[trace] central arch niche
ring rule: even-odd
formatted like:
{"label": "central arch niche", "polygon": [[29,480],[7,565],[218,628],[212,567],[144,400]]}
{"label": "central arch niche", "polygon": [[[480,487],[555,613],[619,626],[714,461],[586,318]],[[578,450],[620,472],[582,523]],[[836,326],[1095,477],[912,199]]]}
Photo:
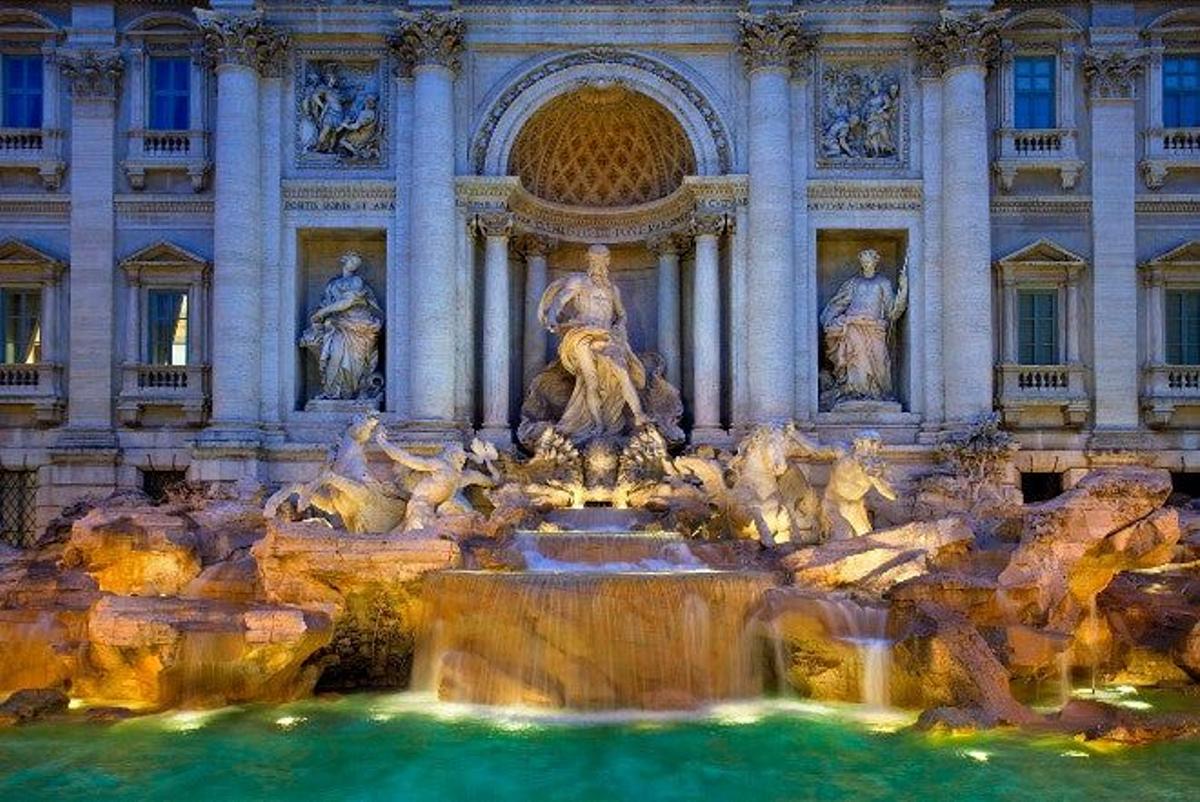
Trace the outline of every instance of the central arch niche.
{"label": "central arch niche", "polygon": [[696,157],[686,133],[674,115],[656,101],[617,82],[586,86],[553,98],[531,116],[517,136],[509,157],[508,174],[519,176],[523,187],[539,199],[566,206],[610,209],[636,206],[665,198],[681,186],[685,176],[696,173]]}

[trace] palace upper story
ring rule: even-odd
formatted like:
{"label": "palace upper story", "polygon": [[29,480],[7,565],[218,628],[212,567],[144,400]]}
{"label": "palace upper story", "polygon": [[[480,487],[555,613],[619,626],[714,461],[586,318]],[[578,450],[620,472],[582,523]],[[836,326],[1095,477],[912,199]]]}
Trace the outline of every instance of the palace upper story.
{"label": "palace upper story", "polygon": [[[538,321],[540,296],[554,279],[583,268],[588,245],[608,244],[633,351],[658,355],[653,364],[681,394],[683,427],[691,441],[722,443],[757,422],[790,419],[828,439],[871,427],[894,449],[920,461],[943,431],[995,410],[1023,441],[1022,469],[1040,473],[1083,466],[1096,455],[1141,450],[1182,471],[1200,442],[1200,7],[1184,2],[937,2],[547,1],[127,2],[6,2],[0,14],[0,482],[30,496],[39,517],[81,495],[177,477],[299,479],[350,416],[370,407],[414,443],[476,434],[512,446],[532,381],[556,355],[557,340]],[[893,288],[904,273],[906,301],[881,343],[890,374],[887,396],[846,404],[822,313],[870,250]],[[368,392],[331,398],[326,359],[305,334],[350,251],[379,311]]]}

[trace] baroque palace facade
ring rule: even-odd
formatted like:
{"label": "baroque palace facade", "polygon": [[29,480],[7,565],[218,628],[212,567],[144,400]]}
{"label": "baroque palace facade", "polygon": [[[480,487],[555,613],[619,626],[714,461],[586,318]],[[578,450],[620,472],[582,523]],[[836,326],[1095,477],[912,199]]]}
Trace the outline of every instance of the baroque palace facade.
{"label": "baroque palace facade", "polygon": [[[608,244],[632,350],[659,354],[652,367],[681,391],[689,439],[725,445],[754,423],[790,419],[827,442],[868,427],[879,432],[895,465],[927,465],[940,435],[995,409],[1021,442],[1013,474],[1067,481],[1102,461],[1146,459],[1184,475],[1200,460],[1200,6],[1186,2],[938,0],[738,2],[423,0],[212,0],[208,2],[5,2],[0,10],[0,314],[0,512],[6,541],[22,542],[67,503],[127,486],[156,490],[174,479],[275,482],[307,478],[354,413],[376,408],[394,436],[417,444],[473,435],[512,445],[530,383],[556,352],[537,311],[549,282],[584,266],[589,244]],[[842,323],[867,301],[877,317],[849,335]],[[331,337],[331,317],[353,307],[352,336]]]}

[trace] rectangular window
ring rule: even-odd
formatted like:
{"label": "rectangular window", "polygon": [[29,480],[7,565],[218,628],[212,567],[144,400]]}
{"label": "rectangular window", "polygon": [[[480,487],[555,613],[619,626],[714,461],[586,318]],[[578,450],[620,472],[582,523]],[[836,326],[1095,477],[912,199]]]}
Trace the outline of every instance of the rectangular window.
{"label": "rectangular window", "polygon": [[0,470],[0,541],[19,548],[32,546],[37,538],[37,532],[35,526],[35,509],[37,486],[37,472],[33,470]]}
{"label": "rectangular window", "polygon": [[147,359],[150,364],[161,365],[188,365],[188,294],[186,290],[169,289],[165,290],[148,290],[148,330]]}
{"label": "rectangular window", "polygon": [[43,115],[43,74],[42,57],[38,55],[4,55],[0,60],[0,73],[2,77],[3,110],[2,125],[8,128],[41,128]]}
{"label": "rectangular window", "polygon": [[1168,128],[1185,127],[1200,127],[1200,54],[1163,57],[1163,125]]}
{"label": "rectangular window", "polygon": [[1021,56],[1014,59],[1014,118],[1016,129],[1041,129],[1054,128],[1056,124],[1055,101],[1055,56]]}
{"label": "rectangular window", "polygon": [[1020,363],[1026,365],[1043,365],[1059,363],[1058,350],[1057,292],[1053,290],[1018,291],[1018,349]]}
{"label": "rectangular window", "polygon": [[41,333],[40,329],[41,291],[37,289],[13,288],[2,288],[0,292],[0,328],[3,332],[4,340],[3,362],[7,364],[33,364],[40,360]]}
{"label": "rectangular window", "polygon": [[1170,290],[1165,292],[1166,355],[1167,363],[1177,365],[1200,365],[1200,290]]}
{"label": "rectangular window", "polygon": [[189,130],[191,59],[184,57],[154,57],[149,60],[150,74],[150,101],[149,128],[153,130]]}

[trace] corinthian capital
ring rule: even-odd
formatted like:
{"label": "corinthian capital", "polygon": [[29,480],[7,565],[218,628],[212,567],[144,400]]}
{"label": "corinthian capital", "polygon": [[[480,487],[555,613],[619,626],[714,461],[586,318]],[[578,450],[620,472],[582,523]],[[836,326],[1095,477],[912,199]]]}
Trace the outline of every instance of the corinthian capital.
{"label": "corinthian capital", "polygon": [[698,211],[692,215],[689,226],[689,231],[693,237],[710,236],[718,236],[726,229],[726,219],[723,214]]}
{"label": "corinthian capital", "polygon": [[999,31],[1001,23],[1008,14],[1009,10],[959,12],[942,9],[940,21],[931,28],[915,35],[914,40],[921,58],[928,68],[940,73],[954,67],[968,65],[985,65],[995,57],[999,48]]}
{"label": "corinthian capital", "polygon": [[277,69],[289,42],[289,37],[266,24],[263,20],[261,12],[242,14],[232,14],[197,8],[195,13],[204,33],[205,46],[209,57],[218,64],[228,64],[244,66],[265,74],[270,73]]}
{"label": "corinthian capital", "polygon": [[767,68],[793,69],[802,67],[804,58],[815,45],[816,37],[802,28],[801,21],[804,12],[784,12],[770,11],[760,15],[743,12],[739,14],[740,43],[739,47],[748,71]]}
{"label": "corinthian capital", "polygon": [[124,70],[124,62],[119,52],[112,50],[89,50],[76,51],[59,51],[58,56],[61,70],[69,85],[73,97],[78,98],[113,100],[119,95],[120,83]]}
{"label": "corinthian capital", "polygon": [[514,217],[510,212],[497,210],[484,210],[477,213],[474,219],[474,226],[477,232],[485,238],[494,237],[507,237],[511,235],[514,223]]}
{"label": "corinthian capital", "polygon": [[1093,99],[1132,99],[1135,94],[1136,81],[1143,69],[1146,52],[1141,50],[1127,50],[1091,48],[1084,53],[1082,60],[1082,69],[1089,85],[1090,94]]}
{"label": "corinthian capital", "polygon": [[401,64],[408,69],[423,65],[439,65],[457,73],[460,63],[466,26],[458,13],[441,13],[427,10],[419,13],[397,12],[399,23],[397,32],[390,38],[389,42]]}

